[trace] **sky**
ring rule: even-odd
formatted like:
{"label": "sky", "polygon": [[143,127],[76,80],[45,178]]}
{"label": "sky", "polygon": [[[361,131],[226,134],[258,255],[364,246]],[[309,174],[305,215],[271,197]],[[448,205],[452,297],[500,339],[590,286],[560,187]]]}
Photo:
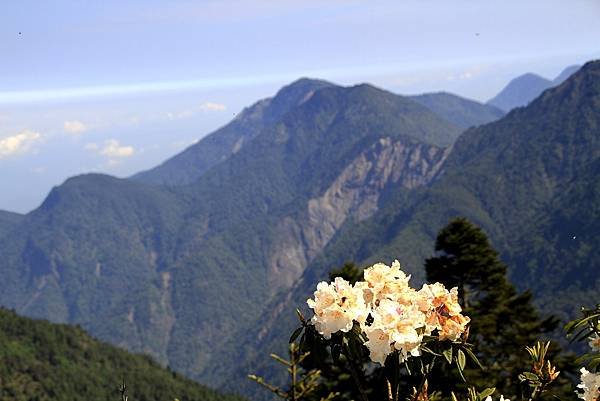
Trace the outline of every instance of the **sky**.
{"label": "sky", "polygon": [[96,172],[125,177],[154,166],[185,149],[259,99],[271,96],[282,86],[300,77],[322,78],[344,85],[368,82],[401,95],[444,90],[485,102],[516,76],[530,71],[552,79],[568,66],[600,58],[600,0],[401,0],[386,1],[320,0],[116,1],[8,0],[0,4],[0,209],[25,213],[37,208],[51,189],[73,175]]}

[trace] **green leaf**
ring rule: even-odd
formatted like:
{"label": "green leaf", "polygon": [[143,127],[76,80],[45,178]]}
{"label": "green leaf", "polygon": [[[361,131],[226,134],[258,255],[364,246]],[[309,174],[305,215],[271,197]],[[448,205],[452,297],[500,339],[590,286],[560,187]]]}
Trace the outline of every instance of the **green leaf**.
{"label": "green leaf", "polygon": [[590,369],[595,370],[599,365],[600,367],[600,357],[596,357],[591,359],[588,365]]}
{"label": "green leaf", "polygon": [[588,328],[584,328],[580,330],[570,338],[570,343],[572,343],[580,341],[590,336],[594,331]]}
{"label": "green leaf", "polygon": [[565,330],[569,333],[574,330],[586,324],[592,319],[600,317],[600,314],[593,314],[593,315],[586,317],[582,319],[573,321],[569,323],[565,326]]}
{"label": "green leaf", "polygon": [[423,351],[431,354],[437,356],[442,356],[438,353],[437,353],[429,348],[423,345],[419,348]]}
{"label": "green leaf", "polygon": [[453,352],[452,347],[450,347],[442,352],[443,355],[449,364],[453,363],[452,362],[452,360]]}
{"label": "green leaf", "polygon": [[585,364],[588,360],[592,358],[592,356],[588,354],[583,354],[583,355],[575,359],[574,363],[576,364],[574,365],[581,365]]}
{"label": "green leaf", "polygon": [[485,370],[485,367],[481,364],[479,360],[476,356],[469,348],[465,347],[464,350],[470,358],[481,370]]}
{"label": "green leaf", "polygon": [[539,381],[539,376],[531,372],[524,372],[519,376],[523,376],[526,380],[533,381]]}
{"label": "green leaf", "polygon": [[568,333],[571,332],[574,326],[577,322],[578,321],[574,320],[572,321],[571,321],[564,326],[564,330]]}
{"label": "green leaf", "polygon": [[298,337],[302,332],[304,328],[303,327],[299,327],[293,332],[289,340],[289,343],[293,343]]}
{"label": "green leaf", "polygon": [[457,353],[457,363],[459,367],[460,370],[464,370],[466,363],[466,359],[465,355],[463,351],[459,349]]}
{"label": "green leaf", "polygon": [[490,388],[487,388],[483,390],[483,391],[479,393],[479,397],[482,401],[483,400],[487,397],[490,396],[495,392],[496,388],[494,387]]}
{"label": "green leaf", "polygon": [[464,375],[463,369],[458,365],[457,364],[457,369],[460,376],[463,382],[466,382],[466,379]]}

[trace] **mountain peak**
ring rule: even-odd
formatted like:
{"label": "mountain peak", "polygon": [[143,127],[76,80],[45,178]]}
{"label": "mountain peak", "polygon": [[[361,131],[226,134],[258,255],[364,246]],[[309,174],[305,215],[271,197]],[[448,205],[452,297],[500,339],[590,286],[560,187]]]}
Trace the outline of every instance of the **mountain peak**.
{"label": "mountain peak", "polygon": [[555,85],[559,85],[566,80],[581,68],[581,66],[579,65],[573,65],[566,68],[553,80],[553,84]]}
{"label": "mountain peak", "polygon": [[153,169],[136,174],[132,178],[145,183],[160,184],[172,186],[188,184],[194,181],[211,168],[237,152],[264,129],[280,121],[282,117],[292,109],[305,102],[317,91],[322,88],[336,86],[333,84],[322,80],[306,78],[300,78],[279,90],[274,97],[263,99],[246,108],[229,123],[173,157]]}
{"label": "mountain peak", "polygon": [[327,81],[315,78],[302,77],[282,87],[278,92],[279,93],[284,92],[290,90],[295,90],[305,88],[313,89],[328,86],[334,86],[334,84]]}
{"label": "mountain peak", "polygon": [[327,87],[337,86],[327,81],[308,78],[301,78],[281,88],[271,100],[266,117],[270,121],[274,121],[279,119],[292,108],[301,104],[308,100],[317,90]]}
{"label": "mountain peak", "polygon": [[[589,109],[589,113],[595,114],[594,112],[597,107],[598,98],[600,97],[600,60],[595,60],[587,63],[569,76],[565,80],[562,84],[547,91],[534,102],[545,108],[555,107],[557,114],[559,109],[567,108],[571,108],[574,113],[576,109],[582,113],[582,109]],[[573,67],[569,67],[558,78],[565,73],[569,73],[569,70],[573,71]]]}
{"label": "mountain peak", "polygon": [[587,62],[582,66],[575,68],[576,66],[569,67],[562,72],[559,76],[559,77],[564,74],[569,72],[570,70],[575,69],[574,73],[570,74],[573,75],[578,74],[593,73],[597,73],[600,69],[600,59],[596,60],[594,60]]}
{"label": "mountain peak", "polygon": [[507,112],[514,108],[524,106],[541,94],[545,90],[553,86],[553,82],[536,74],[530,73],[526,73],[510,81],[506,87],[497,95],[486,103],[495,106]]}

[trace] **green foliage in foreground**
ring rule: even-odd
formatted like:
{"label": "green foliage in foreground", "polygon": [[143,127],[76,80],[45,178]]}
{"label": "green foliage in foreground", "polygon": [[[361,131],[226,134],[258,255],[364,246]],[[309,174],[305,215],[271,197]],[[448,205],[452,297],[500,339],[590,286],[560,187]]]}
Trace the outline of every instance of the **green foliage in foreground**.
{"label": "green foliage in foreground", "polygon": [[[576,399],[571,380],[575,375],[573,356],[562,353],[559,347],[539,342],[558,326],[553,316],[542,320],[534,306],[530,292],[518,293],[507,277],[507,267],[502,262],[483,231],[463,217],[452,220],[438,235],[435,247],[437,255],[426,260],[426,270],[429,283],[442,282],[447,288],[458,287],[459,301],[465,314],[471,318],[469,329],[462,338],[452,344],[434,341],[421,346],[422,355],[398,366],[389,355],[384,367],[370,363],[369,352],[363,344],[364,338],[354,342],[354,329],[347,334],[335,333],[330,340],[325,340],[307,320],[300,315],[302,326],[293,333],[290,340],[292,344],[303,333],[300,342],[300,352],[310,352],[301,365],[307,371],[318,370],[321,385],[312,391],[318,400],[336,393],[336,399],[345,400],[367,399],[371,400],[388,398],[385,382],[390,379],[391,386],[398,389],[393,399],[418,399],[423,393],[449,400],[453,394],[462,394],[461,399],[482,400],[487,396],[475,397],[472,388],[490,390],[497,389],[506,397],[517,401],[531,391],[537,399],[549,400],[556,396],[563,400]],[[352,263],[348,263],[329,273],[330,280],[340,277],[352,284],[363,279],[363,270]],[[596,327],[594,322],[590,328],[581,329],[583,337]],[[544,390],[552,382],[552,395]],[[412,388],[418,389],[417,393],[411,393]]]}
{"label": "green foliage in foreground", "polygon": [[105,401],[119,399],[119,385],[124,378],[127,383],[127,393],[131,401],[158,400],[215,400],[236,401],[242,398],[221,395],[160,366],[148,357],[130,354],[125,351],[94,339],[79,328],[23,318],[10,311],[0,308],[0,400],[14,401],[27,400],[83,400],[87,401],[100,400]]}
{"label": "green foliage in foreground", "polygon": [[[294,342],[300,330],[296,330],[290,340],[290,360],[286,360],[276,355],[271,355],[274,359],[287,366],[291,381],[286,387],[275,386],[254,375],[249,375],[249,378],[262,385],[282,399],[288,401],[305,401],[356,400],[367,401],[374,400],[439,401],[443,400],[462,401],[491,401],[499,396],[500,401],[511,401],[504,397],[506,388],[489,387],[489,383],[484,382],[481,387],[467,380],[463,374],[467,359],[464,355],[458,357],[455,364],[460,377],[468,385],[460,387],[459,379],[450,384],[450,394],[445,396],[431,387],[441,380],[434,358],[429,363],[423,362],[426,353],[432,355],[431,348],[423,348],[424,354],[417,358],[422,361],[420,369],[396,369],[390,370],[388,365],[395,365],[393,353],[389,355],[384,368],[387,385],[381,386],[383,390],[373,399],[365,390],[374,391],[373,383],[368,383],[368,388],[361,384],[359,375],[352,375],[357,387],[361,389],[357,394],[332,392],[327,390],[329,379],[322,376],[321,370],[310,370],[302,369],[301,362],[310,356],[310,352],[301,353]],[[575,388],[571,382],[566,398],[573,398],[575,394],[586,401],[597,401],[600,393],[600,303],[594,309],[581,308],[583,316],[567,324],[565,330],[572,341],[587,341],[591,350],[580,357],[574,362],[580,366],[584,365],[592,371],[581,368],[580,382]],[[565,372],[558,371],[550,352],[550,342],[543,343],[538,340],[534,345],[523,347],[529,357],[528,366],[517,376],[522,388],[520,395],[512,396],[514,401],[537,401],[545,399],[564,400],[563,391],[560,381]],[[393,382],[401,382],[403,391],[408,390],[412,387],[402,380],[402,376],[415,379],[417,383],[407,395],[393,390]],[[332,272],[332,276],[339,274],[353,277],[361,270],[347,263],[342,269]],[[445,350],[438,361],[452,363],[452,349]],[[314,330],[308,322],[299,314],[303,330]],[[321,337],[321,341],[327,342],[333,348],[336,343]],[[329,365],[342,367],[341,360],[337,360]],[[355,365],[360,371],[365,371],[365,364]],[[468,351],[470,359],[479,365],[477,359]],[[349,338],[345,334],[338,332],[344,339],[345,344]],[[460,343],[464,342],[464,337],[457,343],[460,355]],[[434,369],[422,369],[427,365]],[[345,350],[341,353],[350,355]]]}

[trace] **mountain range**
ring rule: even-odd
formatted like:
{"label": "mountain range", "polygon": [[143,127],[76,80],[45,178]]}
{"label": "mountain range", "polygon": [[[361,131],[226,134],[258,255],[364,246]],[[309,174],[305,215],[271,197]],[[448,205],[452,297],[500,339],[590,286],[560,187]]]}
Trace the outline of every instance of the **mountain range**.
{"label": "mountain range", "polygon": [[364,84],[346,88],[319,80],[301,79],[241,112],[232,122],[157,167],[124,180],[96,173],[75,177],[53,189],[39,208],[24,216],[0,212],[0,274],[0,303],[28,316],[79,324],[98,338],[146,354],[203,383],[251,394],[255,391],[244,377],[251,371],[275,378],[266,356],[273,351],[282,352],[294,320],[293,309],[305,302],[316,282],[325,278],[329,270],[350,259],[362,264],[399,258],[416,283],[424,279],[422,260],[432,253],[435,235],[453,216],[464,215],[485,229],[509,266],[519,288],[533,288],[544,310],[568,313],[598,288],[597,259],[598,171],[600,111],[600,62],[590,62],[559,86],[549,89],[529,105],[509,112],[444,93],[404,97]]}
{"label": "mountain range", "polygon": [[[264,318],[252,344],[261,351],[272,349],[282,352],[281,340],[296,323],[293,308],[304,304],[319,281],[325,279],[330,269],[352,259],[362,265],[399,258],[415,282],[424,281],[423,260],[432,254],[436,234],[453,217],[462,216],[467,217],[485,230],[509,267],[512,280],[521,289],[531,289],[543,313],[556,315],[564,321],[576,314],[580,306],[595,304],[600,284],[598,271],[599,207],[600,182],[597,177],[600,165],[600,62],[589,63],[562,85],[547,91],[527,107],[516,109],[500,120],[467,130],[457,140],[437,177],[427,186],[407,194],[400,191],[389,193],[384,206],[367,219],[345,226],[308,267],[291,292],[282,295],[268,307],[275,313]],[[243,359],[248,362],[240,367],[237,374],[252,369],[263,375],[275,374],[259,352]],[[252,389],[245,384],[242,391],[248,392]]]}
{"label": "mountain range", "polygon": [[536,98],[544,91],[548,89],[559,85],[566,80],[577,71],[581,67],[578,65],[574,65],[566,68],[555,78],[552,80],[547,79],[536,74],[530,73],[525,74],[518,77],[509,82],[505,88],[493,98],[486,103],[507,112],[517,107],[521,107],[526,105]]}

